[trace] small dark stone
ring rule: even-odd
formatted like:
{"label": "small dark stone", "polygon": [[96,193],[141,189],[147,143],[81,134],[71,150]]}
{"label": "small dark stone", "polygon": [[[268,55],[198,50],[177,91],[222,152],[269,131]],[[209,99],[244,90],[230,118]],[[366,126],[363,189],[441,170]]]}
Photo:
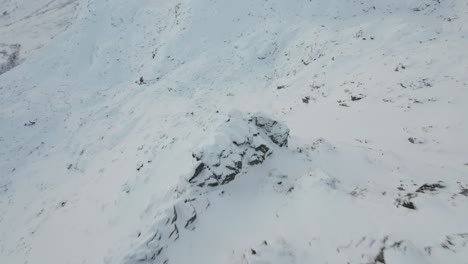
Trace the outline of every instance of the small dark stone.
{"label": "small dark stone", "polygon": [[432,249],[431,247],[425,247],[424,249],[427,254],[430,255],[431,255]]}
{"label": "small dark stone", "polygon": [[438,183],[435,184],[425,184],[419,187],[416,191],[416,192],[423,193],[426,191],[434,192],[435,191],[438,189],[442,189],[446,187]]}
{"label": "small dark stone", "polygon": [[406,208],[413,210],[416,210],[416,207],[413,202],[409,201],[404,201],[401,205]]}
{"label": "small dark stone", "polygon": [[375,258],[375,262],[377,263],[386,264],[384,256],[384,248],[382,248],[379,253]]}
{"label": "small dark stone", "polygon": [[251,249],[251,253],[252,255],[256,255],[258,253],[253,249]]}
{"label": "small dark stone", "polygon": [[196,200],[196,198],[191,198],[193,199],[185,199],[184,202],[185,203],[191,202]]}
{"label": "small dark stone", "polygon": [[170,239],[173,235],[174,236],[173,240],[175,241],[178,240],[179,236],[179,230],[176,223],[175,225],[174,223],[174,230],[170,233],[169,237]]}
{"label": "small dark stone", "polygon": [[27,127],[33,126],[37,123],[34,121],[29,121],[29,122],[24,124],[24,126],[29,126]]}
{"label": "small dark stone", "polygon": [[236,175],[240,173],[239,172],[236,172],[232,173],[224,177],[224,180],[222,181],[222,185],[224,185],[230,182],[235,179]]}
{"label": "small dark stone", "polygon": [[143,167],[144,166],[142,163],[141,165],[137,167],[137,171],[140,171]]}
{"label": "small dark stone", "polygon": [[160,247],[160,249],[159,247],[153,256],[155,256],[151,259],[154,260],[155,258],[155,257],[160,255],[163,250],[163,247]]}
{"label": "small dark stone", "polygon": [[288,146],[288,144],[289,130],[283,135],[278,139],[273,135],[272,135],[269,137],[272,141],[274,143],[280,147],[287,146]]}
{"label": "small dark stone", "polygon": [[425,78],[421,80],[423,81],[422,82],[425,87],[432,87],[432,83],[427,79]]}
{"label": "small dark stone", "polygon": [[205,166],[205,164],[204,163],[200,163],[195,170],[194,174],[189,180],[189,182],[191,182],[204,170]]}
{"label": "small dark stone", "polygon": [[468,197],[468,188],[462,188],[461,192],[460,193],[460,194]]}
{"label": "small dark stone", "polygon": [[249,165],[253,166],[261,164],[263,161],[264,160],[260,159],[260,157],[256,157],[258,158],[249,162]]}
{"label": "small dark stone", "polygon": [[237,168],[235,167],[231,167],[233,166],[226,165],[225,167],[230,170],[235,171],[237,171]]}
{"label": "small dark stone", "polygon": [[193,153],[192,152],[192,157],[196,159],[198,161],[202,160],[201,159],[201,155],[199,155],[201,154],[197,155]]}
{"label": "small dark stone", "polygon": [[217,182],[212,182],[214,183],[209,183],[208,186],[210,187],[214,187],[219,186],[219,183]]}
{"label": "small dark stone", "polygon": [[269,151],[269,148],[266,146],[262,144],[262,145],[259,146],[254,150],[259,151],[260,151],[265,154],[266,153]]}
{"label": "small dark stone", "polygon": [[351,99],[353,101],[357,101],[361,100],[366,96],[361,95],[353,96],[352,94]]}
{"label": "small dark stone", "polygon": [[173,210],[173,217],[171,223],[172,224],[176,222],[178,217],[177,210],[176,212],[176,208],[174,205]]}
{"label": "small dark stone", "polygon": [[187,230],[189,226],[196,220],[197,216],[196,210],[195,212],[194,210],[192,217],[189,219],[187,221],[185,225],[185,227]]}

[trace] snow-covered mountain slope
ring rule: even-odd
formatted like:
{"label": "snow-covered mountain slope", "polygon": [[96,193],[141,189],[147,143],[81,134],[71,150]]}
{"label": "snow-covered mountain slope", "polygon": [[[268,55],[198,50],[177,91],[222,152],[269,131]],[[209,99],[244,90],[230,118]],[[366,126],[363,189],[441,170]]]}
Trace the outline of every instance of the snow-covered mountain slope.
{"label": "snow-covered mountain slope", "polygon": [[8,62],[17,44],[21,44],[18,57],[26,59],[0,76],[0,263],[383,263],[466,263],[468,252],[468,79],[468,6],[465,0],[329,1],[308,0],[286,1],[170,0],[2,1],[2,6],[17,19],[0,17],[0,50]]}
{"label": "snow-covered mountain slope", "polygon": [[29,57],[33,55],[35,51],[39,49],[45,45],[58,34],[64,30],[71,24],[76,13],[77,4],[77,0],[40,0],[30,1],[0,0],[0,74],[5,72],[18,65]]}

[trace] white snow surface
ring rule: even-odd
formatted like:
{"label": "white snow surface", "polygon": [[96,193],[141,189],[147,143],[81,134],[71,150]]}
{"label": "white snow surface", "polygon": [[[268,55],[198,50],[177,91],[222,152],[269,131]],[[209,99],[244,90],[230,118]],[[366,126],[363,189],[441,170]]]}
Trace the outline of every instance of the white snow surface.
{"label": "white snow surface", "polygon": [[[32,55],[39,49],[45,45],[58,34],[67,28],[73,21],[76,11],[78,0],[29,0],[25,1],[11,0],[0,0],[0,74],[5,72],[18,65]],[[14,57],[10,56],[14,53]]]}
{"label": "white snow surface", "polygon": [[464,0],[331,0],[327,1],[311,0],[139,0],[0,0],[0,97],[0,263],[63,264],[157,264],[245,264],[374,263],[397,264],[442,263],[467,264],[468,253],[468,3]]}

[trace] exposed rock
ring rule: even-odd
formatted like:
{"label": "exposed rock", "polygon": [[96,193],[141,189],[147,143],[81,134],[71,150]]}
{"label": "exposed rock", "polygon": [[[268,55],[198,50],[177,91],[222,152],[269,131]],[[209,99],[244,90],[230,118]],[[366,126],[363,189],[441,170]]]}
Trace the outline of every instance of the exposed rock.
{"label": "exposed rock", "polygon": [[273,152],[274,145],[284,147],[288,145],[289,130],[285,125],[261,115],[243,116],[238,113],[231,115],[227,122],[221,127],[214,143],[203,147],[195,152],[191,155],[200,162],[195,169],[193,176],[189,179],[189,183],[202,187],[207,186],[214,187],[227,184],[236,178],[236,177],[246,165],[255,166],[263,163]]}
{"label": "exposed rock", "polygon": [[384,252],[385,248],[382,248],[379,253],[375,258],[375,263],[381,263],[383,264],[387,263],[385,261]]}
{"label": "exposed rock", "polygon": [[417,189],[416,192],[422,193],[429,192],[434,192],[438,190],[438,189],[442,189],[446,187],[445,186],[440,184],[441,183],[437,183],[433,184],[424,184]]}
{"label": "exposed rock", "polygon": [[405,199],[401,199],[401,198],[396,199],[396,205],[397,207],[401,206],[407,208],[407,209],[416,210],[416,208],[415,204],[410,200],[416,196],[414,196],[410,194],[409,193]]}
{"label": "exposed rock", "polygon": [[424,144],[424,141],[418,139],[414,137],[410,137],[409,139],[408,137],[408,141],[413,144]]}
{"label": "exposed rock", "polygon": [[218,186],[225,185],[234,180],[242,171],[246,170],[251,166],[262,164],[273,152],[274,148],[286,147],[288,143],[289,129],[283,124],[262,115],[245,115],[236,112],[230,115],[229,120],[219,128],[214,139],[191,154],[197,162],[187,182],[181,182],[181,189],[176,188],[176,198],[171,206],[167,207],[159,212],[153,227],[148,235],[139,235],[134,253],[125,257],[123,262],[127,264],[146,263],[165,263],[169,261],[165,252],[166,248],[177,242],[184,233],[195,230],[198,217],[210,207],[209,194]]}
{"label": "exposed rock", "polygon": [[366,96],[362,94],[357,94],[359,95],[351,95],[351,100],[353,101],[357,101],[361,100],[366,97]]}
{"label": "exposed rock", "polygon": [[29,126],[27,127],[33,126],[37,123],[34,121],[30,121],[26,123],[25,122],[24,126]]}
{"label": "exposed rock", "polygon": [[20,55],[21,45],[19,44],[15,44],[9,45],[1,43],[0,44],[0,75],[8,71],[17,66],[20,62]]}

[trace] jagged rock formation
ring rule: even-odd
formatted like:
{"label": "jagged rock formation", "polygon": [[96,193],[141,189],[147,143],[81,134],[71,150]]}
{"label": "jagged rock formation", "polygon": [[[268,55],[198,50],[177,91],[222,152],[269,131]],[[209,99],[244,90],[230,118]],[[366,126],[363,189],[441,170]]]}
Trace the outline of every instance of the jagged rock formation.
{"label": "jagged rock formation", "polygon": [[221,126],[213,143],[205,145],[193,153],[193,157],[198,161],[188,181],[188,185],[182,193],[177,189],[177,198],[172,206],[162,210],[161,216],[155,224],[154,229],[144,236],[135,253],[125,258],[124,263],[169,263],[169,259],[164,253],[165,249],[178,240],[183,232],[194,230],[198,215],[209,207],[210,203],[207,194],[231,182],[243,171],[248,170],[249,166],[254,166],[262,164],[273,153],[275,148],[288,147],[289,129],[283,124],[260,114],[254,115],[247,115],[237,112],[230,115],[229,119]]}
{"label": "jagged rock formation", "polygon": [[289,130],[285,125],[264,116],[253,116],[245,118],[236,113],[228,119],[217,139],[215,144],[203,147],[203,149],[196,151],[193,155],[199,162],[196,167],[194,173],[189,180],[190,183],[202,187],[206,185],[213,187],[226,184],[233,180],[241,171],[244,166],[251,166],[263,163],[268,156],[272,154],[273,144],[280,147],[287,146],[288,142]]}

